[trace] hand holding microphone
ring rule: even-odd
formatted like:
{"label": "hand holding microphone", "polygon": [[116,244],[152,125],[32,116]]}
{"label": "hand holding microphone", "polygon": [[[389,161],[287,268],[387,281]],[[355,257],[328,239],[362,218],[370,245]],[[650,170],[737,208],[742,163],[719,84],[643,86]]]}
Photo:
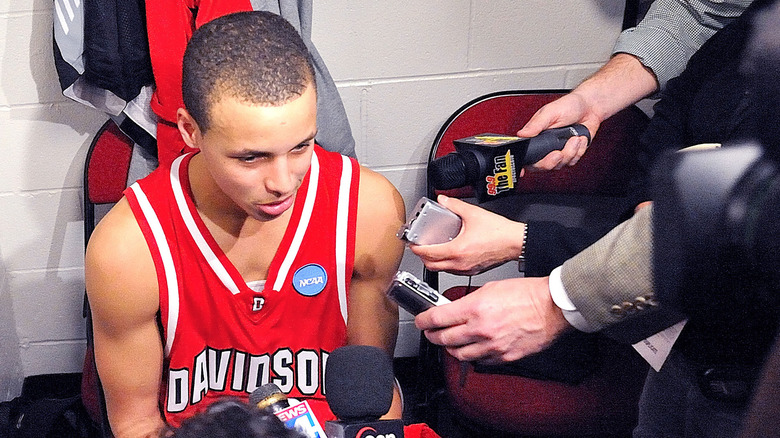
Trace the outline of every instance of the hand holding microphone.
{"label": "hand holding microphone", "polygon": [[571,137],[585,137],[590,143],[590,133],[584,125],[575,124],[565,127],[548,129],[531,138],[526,138],[490,133],[485,133],[453,141],[455,152],[446,155],[430,162],[428,171],[430,184],[437,190],[446,190],[472,186],[477,199],[480,203],[506,195],[512,192],[519,178],[522,167],[539,161],[552,151],[562,149]]}

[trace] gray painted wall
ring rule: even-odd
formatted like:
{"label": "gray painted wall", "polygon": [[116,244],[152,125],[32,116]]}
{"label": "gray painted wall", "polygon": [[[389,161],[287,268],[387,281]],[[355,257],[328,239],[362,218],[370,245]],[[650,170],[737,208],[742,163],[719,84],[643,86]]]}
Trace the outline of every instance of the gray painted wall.
{"label": "gray painted wall", "polygon": [[[608,57],[622,21],[623,2],[619,0],[446,0],[379,2],[335,0],[314,1],[313,38],[338,85],[352,125],[360,162],[386,175],[400,190],[410,208],[424,192],[424,163],[430,143],[440,126],[455,109],[481,94],[508,89],[571,88],[601,65]],[[83,244],[80,190],[82,166],[91,137],[105,120],[104,115],[62,97],[51,57],[53,2],[45,0],[0,0],[0,143],[4,156],[0,163],[0,355],[0,401],[17,395],[24,375],[80,371],[85,345],[81,311],[83,288]],[[419,336],[408,316],[404,314],[396,356],[415,355]],[[407,253],[402,268],[420,273],[420,262]]]}

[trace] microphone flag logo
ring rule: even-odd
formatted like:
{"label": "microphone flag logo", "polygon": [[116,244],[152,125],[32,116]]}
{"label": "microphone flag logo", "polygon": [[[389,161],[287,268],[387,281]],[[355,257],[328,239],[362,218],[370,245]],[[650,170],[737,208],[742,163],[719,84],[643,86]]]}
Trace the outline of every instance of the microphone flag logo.
{"label": "microphone flag logo", "polygon": [[307,401],[302,402],[277,412],[275,414],[285,425],[288,429],[294,429],[302,433],[308,438],[326,438],[326,435],[315,416]]}
{"label": "microphone flag logo", "polygon": [[376,429],[375,429],[372,427],[367,426],[359,430],[357,434],[357,438],[362,438],[364,433],[367,432],[372,432],[376,433]]}

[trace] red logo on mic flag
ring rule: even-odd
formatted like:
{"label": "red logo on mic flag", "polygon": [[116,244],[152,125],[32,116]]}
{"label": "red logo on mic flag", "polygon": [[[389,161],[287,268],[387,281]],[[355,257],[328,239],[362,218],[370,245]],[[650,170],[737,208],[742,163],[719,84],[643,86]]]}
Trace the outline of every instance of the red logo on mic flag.
{"label": "red logo on mic flag", "polygon": [[376,432],[376,429],[367,426],[359,430],[357,434],[357,438],[362,438],[364,433],[367,432]]}

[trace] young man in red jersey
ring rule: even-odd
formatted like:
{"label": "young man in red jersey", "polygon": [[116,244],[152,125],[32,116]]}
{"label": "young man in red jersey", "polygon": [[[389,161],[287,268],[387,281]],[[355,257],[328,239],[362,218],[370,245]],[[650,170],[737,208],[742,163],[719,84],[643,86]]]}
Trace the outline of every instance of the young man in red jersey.
{"label": "young man in red jersey", "polygon": [[[123,198],[99,224],[89,242],[85,264],[87,288],[93,316],[96,362],[105,394],[110,425],[115,436],[156,436],[166,422],[174,426],[223,396],[245,397],[264,383],[274,382],[290,397],[307,400],[321,423],[334,418],[325,400],[323,380],[328,354],[344,344],[372,344],[393,353],[397,332],[398,310],[383,294],[400,262],[403,246],[394,234],[404,220],[403,200],[387,179],[336,153],[327,152],[316,145],[316,85],[308,51],[293,27],[276,14],[248,11],[221,17],[195,31],[184,57],[183,88],[185,107],[178,111],[178,126],[185,143],[199,152],[185,155],[130,187]],[[402,412],[398,393],[388,416],[399,418]]]}

